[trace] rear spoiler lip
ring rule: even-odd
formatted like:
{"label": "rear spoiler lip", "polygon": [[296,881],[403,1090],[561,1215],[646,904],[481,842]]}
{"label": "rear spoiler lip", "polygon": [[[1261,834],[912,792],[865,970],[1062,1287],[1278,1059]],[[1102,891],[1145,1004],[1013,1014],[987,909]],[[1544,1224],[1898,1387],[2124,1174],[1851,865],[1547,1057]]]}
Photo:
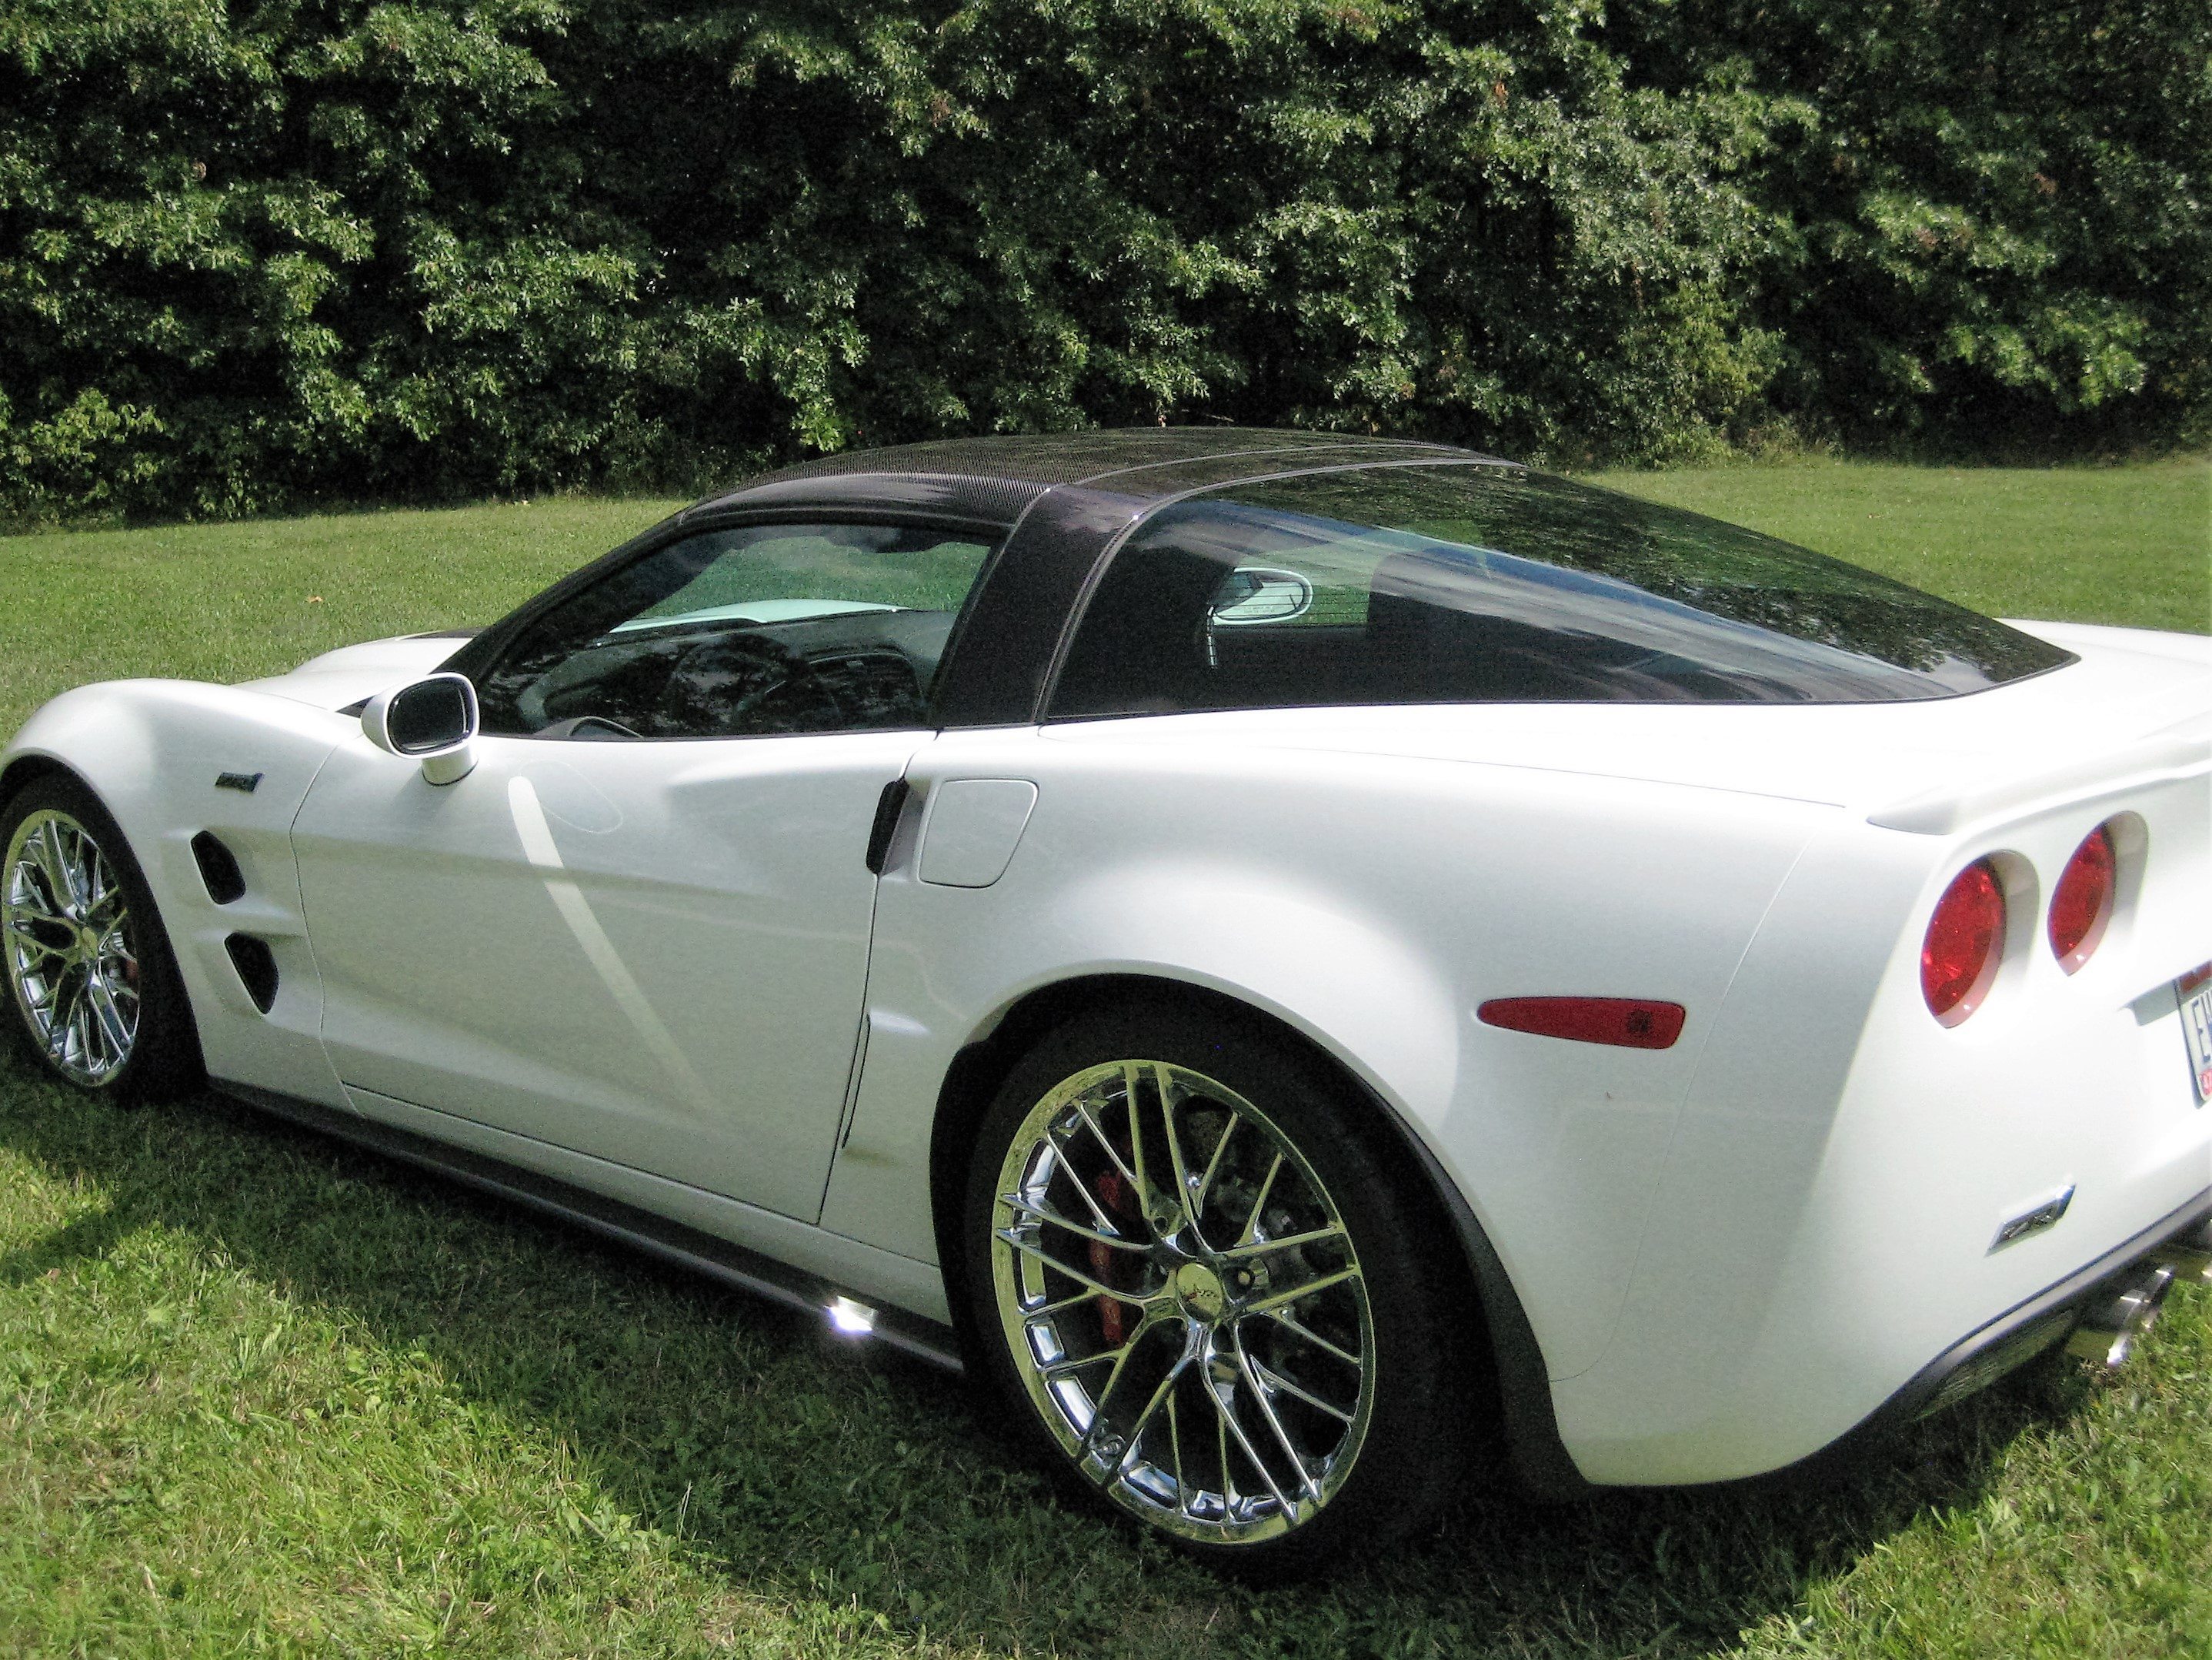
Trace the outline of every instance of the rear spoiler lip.
{"label": "rear spoiler lip", "polygon": [[1868,814],[1868,822],[1877,827],[1925,836],[1948,836],[1979,822],[2026,807],[2090,804],[2148,786],[2179,781],[2212,771],[2212,714],[2199,714],[2148,735],[2118,751],[2014,777],[1941,787],[1915,794]]}

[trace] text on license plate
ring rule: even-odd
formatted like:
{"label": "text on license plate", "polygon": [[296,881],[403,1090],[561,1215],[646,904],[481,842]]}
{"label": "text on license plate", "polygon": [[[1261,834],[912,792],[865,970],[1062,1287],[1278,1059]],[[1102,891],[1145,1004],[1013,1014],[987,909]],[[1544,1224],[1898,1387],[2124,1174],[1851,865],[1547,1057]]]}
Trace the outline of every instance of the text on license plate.
{"label": "text on license plate", "polygon": [[2185,1040],[2198,1104],[2212,1098],[2212,963],[2179,978],[2174,983],[2181,1013]]}

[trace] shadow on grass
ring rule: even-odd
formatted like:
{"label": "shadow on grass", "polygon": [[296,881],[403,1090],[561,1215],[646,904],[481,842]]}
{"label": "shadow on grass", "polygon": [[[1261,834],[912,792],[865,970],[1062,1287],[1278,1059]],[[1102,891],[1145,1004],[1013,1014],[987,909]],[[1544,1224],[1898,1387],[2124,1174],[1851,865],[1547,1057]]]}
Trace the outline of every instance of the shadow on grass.
{"label": "shadow on grass", "polygon": [[805,1318],[725,1292],[388,1161],[209,1097],[155,1111],[122,1113],[27,1079],[18,1063],[0,1058],[0,1141],[58,1176],[97,1181],[112,1205],[0,1259],[0,1285],[96,1256],[149,1224],[185,1234],[260,1280],[358,1322],[377,1342],[428,1353],[454,1389],[518,1422],[557,1433],[618,1505],[671,1535],[707,1572],[747,1596],[853,1608],[939,1640],[1021,1651],[1672,1655],[1704,1651],[1798,1602],[1810,1581],[1845,1568],[1924,1509],[1972,1504],[2014,1435],[2070,1412],[2086,1391],[2076,1375],[2045,1367],[1910,1433],[1854,1480],[1826,1487],[1620,1494],[1565,1510],[1537,1509],[1498,1489],[1470,1495],[1431,1533],[1319,1584],[1258,1591],[1215,1578],[1115,1523],[1062,1505],[1002,1438],[968,1385],[884,1353],[840,1347]]}

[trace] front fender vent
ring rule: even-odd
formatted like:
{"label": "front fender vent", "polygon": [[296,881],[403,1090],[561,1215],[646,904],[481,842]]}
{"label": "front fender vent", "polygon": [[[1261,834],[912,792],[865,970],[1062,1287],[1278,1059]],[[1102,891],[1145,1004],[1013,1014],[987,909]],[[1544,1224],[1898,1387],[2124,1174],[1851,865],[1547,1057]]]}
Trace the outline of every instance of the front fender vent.
{"label": "front fender vent", "polygon": [[190,846],[204,884],[210,898],[218,905],[228,905],[244,896],[246,885],[240,866],[233,852],[212,833],[204,830],[192,836]]}
{"label": "front fender vent", "polygon": [[224,945],[241,982],[258,1009],[265,1014],[272,1006],[278,990],[278,970],[273,952],[265,940],[247,934],[234,933],[228,936]]}

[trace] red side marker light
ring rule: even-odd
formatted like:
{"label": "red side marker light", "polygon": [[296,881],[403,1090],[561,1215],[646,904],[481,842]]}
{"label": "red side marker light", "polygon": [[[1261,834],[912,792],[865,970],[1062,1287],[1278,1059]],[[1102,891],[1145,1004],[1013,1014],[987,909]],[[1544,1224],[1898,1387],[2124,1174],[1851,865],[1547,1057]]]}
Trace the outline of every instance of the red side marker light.
{"label": "red side marker light", "polygon": [[2048,936],[2052,951],[2063,970],[2070,975],[2083,965],[2098,947],[2113,911],[2116,858],[2109,825],[2100,825],[2080,844],[2069,859],[2056,885],[2048,917]]}
{"label": "red side marker light", "polygon": [[1478,1018],[1486,1024],[1506,1029],[1587,1043],[1639,1049],[1662,1049],[1673,1046],[1681,1032],[1686,1012],[1682,1006],[1672,1002],[1637,999],[1561,996],[1536,996],[1490,1000],[1478,1006]]}
{"label": "red side marker light", "polygon": [[1921,957],[1921,976],[1924,1000],[1931,1013],[1945,1026],[1956,1026],[1972,1013],[1985,996],[2002,953],[2005,921],[2004,897],[1996,867],[1985,858],[1960,872],[1938,901],[1924,936]]}

